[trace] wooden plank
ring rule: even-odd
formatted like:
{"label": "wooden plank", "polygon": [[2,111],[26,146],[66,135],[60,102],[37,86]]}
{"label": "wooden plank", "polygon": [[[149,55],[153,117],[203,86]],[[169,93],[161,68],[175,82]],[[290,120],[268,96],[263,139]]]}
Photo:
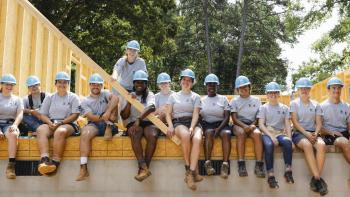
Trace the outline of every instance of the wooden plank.
{"label": "wooden plank", "polygon": [[43,90],[47,91],[48,92],[53,92],[53,80],[52,61],[52,54],[53,38],[51,34],[48,30],[49,29],[45,29],[44,32],[44,45],[43,50],[44,48],[43,59],[43,69],[42,67],[43,72],[41,78],[41,79],[43,82]]}
{"label": "wooden plank", "polygon": [[0,76],[2,76],[3,64],[4,50],[5,50],[4,46],[5,34],[5,24],[7,13],[7,1],[9,0],[0,0]]}
{"label": "wooden plank", "polygon": [[33,23],[32,27],[33,31],[32,36],[32,42],[31,57],[31,61],[30,65],[31,65],[30,71],[31,75],[35,75],[40,76],[42,75],[43,55],[44,34],[44,29],[42,24],[38,21],[34,19],[33,18]]}

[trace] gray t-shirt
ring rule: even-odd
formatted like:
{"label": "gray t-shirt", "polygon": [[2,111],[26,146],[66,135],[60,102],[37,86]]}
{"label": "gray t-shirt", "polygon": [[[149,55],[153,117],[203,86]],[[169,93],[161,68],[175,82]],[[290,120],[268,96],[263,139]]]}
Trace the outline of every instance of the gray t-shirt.
{"label": "gray t-shirt", "polygon": [[199,95],[198,94],[191,91],[190,93],[186,94],[181,91],[174,93],[168,98],[167,104],[171,105],[172,107],[172,117],[175,118],[186,117],[190,117],[194,114],[193,113],[195,107],[201,107],[201,99]]}
{"label": "gray t-shirt", "polygon": [[9,96],[3,96],[2,92],[1,94],[0,92],[0,120],[3,120],[16,119],[17,113],[24,109],[23,103],[21,98],[18,97],[13,95]]}
{"label": "gray t-shirt", "polygon": [[64,96],[63,97],[59,96],[57,92],[53,94],[46,96],[40,109],[40,113],[47,116],[52,120],[63,120],[71,115],[71,114],[76,113],[80,113],[80,102],[79,97],[75,94],[71,92],[69,92]]}
{"label": "gray t-shirt", "polygon": [[237,113],[237,119],[245,123],[251,123],[255,121],[256,119],[257,114],[261,105],[261,103],[260,98],[252,96],[250,96],[247,98],[243,98],[239,96],[233,99],[232,100],[230,106],[231,104],[231,112]]}
{"label": "gray t-shirt", "polygon": [[204,96],[201,100],[201,109],[200,113],[202,117],[203,120],[209,123],[212,123],[222,121],[224,118],[224,112],[225,110],[229,111],[231,109],[230,108],[227,97],[225,96],[220,95],[216,95],[215,97]]}
{"label": "gray t-shirt", "polygon": [[171,91],[167,94],[163,94],[160,92],[158,92],[155,96],[155,107],[158,108],[162,107],[162,106],[166,105],[168,99],[172,93],[173,93],[175,92]]}
{"label": "gray t-shirt", "polygon": [[145,62],[142,58],[137,58],[134,63],[130,65],[131,64],[127,63],[126,58],[122,57],[124,58],[120,58],[114,66],[113,70],[116,70],[118,74],[118,76],[117,80],[124,88],[128,90],[132,90],[133,88],[133,76],[136,71],[141,70],[147,72],[147,70]]}
{"label": "gray t-shirt", "polygon": [[[154,93],[150,91],[147,96],[146,101],[147,102],[143,103],[141,101],[142,96],[141,95],[137,95],[136,100],[137,100],[142,103],[144,107],[149,107],[147,106],[155,105],[155,98]],[[131,106],[130,113],[130,114],[129,118],[125,120],[126,122],[126,124],[128,124],[132,122],[135,122],[136,120],[141,114],[134,106]],[[128,101],[126,99],[122,99],[121,104],[121,109],[124,109],[126,106]],[[146,117],[144,120],[148,121],[148,119]]]}
{"label": "gray t-shirt", "polygon": [[350,123],[350,110],[349,106],[345,103],[341,102],[337,104],[334,104],[327,100],[323,102],[322,101],[321,106],[323,118],[323,127],[330,131],[334,131],[343,132],[348,130],[347,124]]}
{"label": "gray t-shirt", "polygon": [[265,121],[265,125],[268,126],[270,126],[275,129],[277,130],[281,130],[285,129],[285,120],[286,118],[290,118],[289,109],[286,105],[280,103],[277,105],[271,105],[268,103],[263,104],[265,105],[260,106],[259,112],[258,113],[257,118],[266,120]]}
{"label": "gray t-shirt", "polygon": [[83,99],[82,103],[81,104],[82,110],[82,114],[85,115],[90,112],[95,115],[99,115],[103,114],[106,110],[108,105],[108,100],[111,94],[111,93],[105,90],[104,89],[98,97],[92,97],[91,95]]}
{"label": "gray t-shirt", "polygon": [[305,130],[310,131],[315,131],[316,129],[316,116],[318,115],[322,115],[322,111],[320,106],[316,101],[310,100],[309,104],[304,104],[299,97],[298,99],[293,100],[290,105],[290,112],[296,112],[298,121],[299,123]]}

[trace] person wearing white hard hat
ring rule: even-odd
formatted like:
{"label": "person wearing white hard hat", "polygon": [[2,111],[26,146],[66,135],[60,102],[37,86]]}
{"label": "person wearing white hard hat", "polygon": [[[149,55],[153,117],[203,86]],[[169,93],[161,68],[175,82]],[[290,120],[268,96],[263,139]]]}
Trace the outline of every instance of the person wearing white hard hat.
{"label": "person wearing white hard hat", "polygon": [[[155,125],[146,118],[149,114],[155,112],[155,97],[153,92],[149,91],[147,86],[148,82],[148,74],[142,70],[138,70],[140,71],[136,71],[133,77],[133,92],[131,93],[132,97],[140,102],[144,107],[142,114],[133,106],[125,100],[122,101],[121,106],[122,110],[120,114],[123,120],[125,120],[127,124],[127,133],[131,140],[132,148],[138,162],[139,169],[137,174],[134,178],[138,181],[142,181],[151,175],[150,166],[151,161],[156,148],[158,136],[160,131]],[[146,140],[146,147],[144,151],[141,142],[143,136]]]}
{"label": "person wearing white hard hat", "polygon": [[112,81],[116,81],[122,85],[127,91],[131,92],[133,89],[133,76],[136,71],[141,70],[145,71],[147,74],[147,70],[146,65],[144,59],[140,58],[139,55],[140,50],[140,46],[139,42],[135,40],[132,40],[128,42],[127,43],[126,49],[124,57],[120,58],[114,66],[113,71],[111,78]]}
{"label": "person wearing white hard hat", "polygon": [[10,74],[4,74],[1,79],[0,100],[0,139],[4,139],[5,136],[8,141],[8,152],[9,162],[6,169],[6,177],[9,179],[15,179],[16,177],[15,169],[16,161],[16,157],[18,141],[18,137],[20,134],[20,130],[17,128],[22,120],[23,114],[23,109],[24,109],[22,100],[18,96],[13,95],[13,91],[16,84],[16,80],[14,76]]}
{"label": "person wearing white hard hat", "polygon": [[118,129],[115,127],[114,123],[117,119],[118,105],[118,97],[114,95],[103,89],[104,80],[99,74],[95,73],[96,74],[91,75],[89,80],[90,94],[88,97],[84,98],[81,104],[82,108],[82,115],[88,119],[88,124],[81,129],[80,146],[80,172],[76,180],[79,181],[85,180],[89,175],[87,166],[88,160],[88,156],[91,150],[91,140],[96,136],[104,136],[106,140],[111,140],[114,134],[118,133]]}
{"label": "person wearing white hard hat", "polygon": [[261,102],[260,98],[251,95],[251,83],[246,76],[239,76],[235,81],[235,88],[239,96],[231,100],[231,114],[232,120],[234,124],[233,131],[237,138],[237,142],[236,146],[238,155],[238,173],[241,178],[249,175],[246,169],[245,161],[244,157],[245,153],[245,142],[248,137],[253,138],[255,157],[256,159],[254,172],[257,177],[261,178],[265,177],[264,165],[263,160],[263,149],[261,132],[258,128],[258,124],[257,115]]}
{"label": "person wearing white hard hat", "polygon": [[191,90],[195,82],[195,75],[193,71],[189,69],[186,69],[181,72],[180,76],[180,80],[181,90],[172,94],[169,98],[167,102],[167,111],[166,118],[168,126],[167,134],[169,138],[173,137],[175,135],[180,138],[182,147],[183,155],[185,162],[185,181],[190,189],[196,190],[197,186],[196,186],[195,182],[199,182],[204,179],[198,174],[197,167],[200,151],[201,142],[202,138],[202,129],[199,122],[199,115],[201,104],[200,96],[196,93]]}
{"label": "person wearing white hard hat", "polygon": [[310,183],[310,189],[315,192],[319,192],[322,196],[323,195],[327,194],[327,186],[325,182],[321,177],[321,173],[323,169],[325,158],[326,148],[325,143],[319,135],[321,131],[322,125],[322,111],[320,106],[317,102],[310,99],[310,92],[312,87],[312,83],[310,79],[304,77],[299,79],[296,83],[296,87],[299,97],[291,102],[290,106],[291,118],[294,127],[293,131],[292,140],[297,147],[304,151],[305,159],[309,167],[312,177]]}
{"label": "person wearing white hard hat", "polygon": [[36,129],[43,123],[40,119],[41,114],[39,112],[41,106],[47,94],[47,93],[41,91],[41,84],[40,79],[36,76],[32,75],[34,76],[29,76],[26,81],[26,83],[28,90],[29,94],[23,98],[24,110],[24,114],[22,122],[20,126],[21,130],[21,132],[27,133],[31,131],[36,133]]}
{"label": "person wearing white hard hat", "polygon": [[268,99],[268,103],[266,103],[260,107],[257,117],[259,120],[259,128],[264,134],[262,137],[264,147],[266,168],[268,176],[268,183],[271,188],[279,188],[278,183],[274,175],[274,147],[278,145],[282,146],[283,151],[283,155],[285,166],[285,171],[284,175],[286,182],[291,184],[294,183],[294,179],[292,175],[292,160],[293,144],[291,138],[291,129],[289,109],[287,106],[279,102],[279,100],[281,89],[278,83],[274,82],[269,82],[265,87],[265,91]]}
{"label": "person wearing white hard hat", "polygon": [[229,158],[231,150],[231,139],[232,129],[228,124],[230,116],[230,106],[227,97],[222,95],[217,94],[217,90],[219,85],[219,78],[214,74],[210,74],[205,77],[204,85],[205,85],[207,89],[207,95],[201,98],[201,107],[200,114],[202,118],[201,123],[205,137],[204,147],[205,161],[205,170],[207,175],[214,175],[216,172],[212,165],[211,156],[214,144],[214,138],[220,137],[222,141],[223,162],[220,168],[220,173],[221,177],[225,179],[228,178],[229,168]]}
{"label": "person wearing white hard hat", "polygon": [[[323,125],[322,123],[321,135],[323,139],[327,145],[334,145],[342,150],[345,159],[350,165],[350,143],[349,139],[350,121],[350,109],[349,105],[341,100],[341,95],[344,84],[342,80],[336,77],[332,77],[327,83],[328,95],[328,99],[321,103],[322,115]],[[349,183],[350,185],[350,178]]]}
{"label": "person wearing white hard hat", "polygon": [[171,80],[170,76],[166,73],[162,72],[164,73],[160,73],[157,78],[157,82],[158,88],[161,90],[155,96],[155,104],[156,110],[154,114],[154,115],[158,116],[158,118],[164,122],[166,122],[166,103],[171,94],[172,94],[175,92],[171,90]]}
{"label": "person wearing white hard hat", "polygon": [[[64,149],[66,142],[66,138],[72,135],[79,135],[80,131],[76,121],[80,113],[81,109],[79,97],[75,94],[69,91],[70,77],[66,72],[57,72],[55,79],[55,85],[57,90],[54,94],[46,96],[40,109],[41,119],[44,123],[37,128],[37,135],[38,143],[41,159],[38,168],[39,173],[45,175],[55,175],[57,171],[63,156]],[[53,135],[53,150],[52,161],[50,160],[49,151],[49,138]]]}

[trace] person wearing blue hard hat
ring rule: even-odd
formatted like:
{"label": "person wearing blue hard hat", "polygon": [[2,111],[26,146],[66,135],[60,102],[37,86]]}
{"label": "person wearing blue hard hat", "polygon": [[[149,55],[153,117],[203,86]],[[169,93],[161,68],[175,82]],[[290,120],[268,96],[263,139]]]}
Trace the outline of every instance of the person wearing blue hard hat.
{"label": "person wearing blue hard hat", "polygon": [[[327,84],[328,94],[328,99],[321,103],[322,115],[323,125],[322,123],[321,135],[323,139],[327,145],[334,145],[342,150],[345,159],[350,165],[350,143],[349,139],[350,121],[350,109],[348,104],[342,101],[341,97],[342,91],[344,84],[342,80],[336,77],[333,77],[328,80]],[[350,178],[349,181],[350,184]]]}
{"label": "person wearing blue hard hat", "polygon": [[262,137],[264,147],[266,168],[268,176],[268,183],[271,188],[279,188],[278,183],[274,175],[274,147],[278,145],[282,146],[283,152],[283,156],[285,164],[285,171],[284,175],[286,182],[291,184],[294,183],[294,179],[292,175],[292,156],[293,144],[291,138],[291,132],[290,115],[289,108],[285,105],[279,102],[279,100],[281,89],[279,84],[275,82],[269,82],[265,87],[265,91],[267,96],[268,102],[261,106],[260,107],[257,117],[259,120],[259,128],[264,134]]}
{"label": "person wearing blue hard hat", "polygon": [[220,171],[221,177],[225,179],[228,177],[229,167],[229,159],[231,148],[231,129],[228,124],[230,116],[230,108],[228,100],[226,96],[221,95],[217,94],[217,88],[220,83],[218,77],[214,74],[210,74],[205,77],[204,85],[205,85],[207,89],[207,95],[201,98],[201,109],[200,114],[202,118],[201,125],[203,126],[203,130],[205,137],[204,147],[205,159],[205,170],[207,175],[214,175],[216,172],[212,165],[211,156],[212,151],[214,143],[214,138],[219,136],[222,140],[223,160]]}
{"label": "person wearing blue hard hat", "polygon": [[[156,149],[157,141],[160,130],[150,121],[146,117],[151,113],[155,111],[155,97],[153,93],[147,88],[148,82],[148,75],[144,70],[139,70],[134,73],[133,79],[133,91],[131,94],[133,98],[137,100],[145,107],[142,113],[141,113],[129,102],[123,99],[120,105],[122,110],[120,114],[123,120],[125,120],[127,125],[127,135],[131,138],[131,142],[133,150],[138,162],[139,169],[137,174],[134,178],[138,181],[142,181],[151,175],[151,171],[149,169],[150,165],[154,152]],[[144,152],[141,142],[143,136],[146,140],[146,148]]]}
{"label": "person wearing blue hard hat", "polygon": [[309,167],[312,177],[310,183],[310,187],[314,192],[318,192],[322,195],[324,195],[328,192],[327,187],[325,181],[321,177],[322,172],[325,159],[325,154],[326,150],[325,143],[321,137],[318,137],[321,131],[322,125],[322,111],[320,106],[317,102],[310,99],[310,91],[312,87],[312,83],[310,79],[303,77],[297,81],[295,86],[297,89],[299,97],[291,102],[290,106],[291,118],[293,124],[294,130],[292,137],[292,140],[297,147],[304,151],[305,159]]}
{"label": "person wearing blue hard hat", "polygon": [[28,90],[29,94],[23,98],[24,110],[24,114],[22,122],[20,126],[22,132],[27,133],[30,131],[35,132],[38,127],[43,123],[40,119],[41,115],[39,112],[41,106],[43,102],[43,101],[48,93],[43,92],[42,93],[40,83],[41,85],[40,79],[36,76],[32,75],[27,78],[26,83]]}
{"label": "person wearing blue hard hat", "polygon": [[104,136],[105,140],[111,140],[114,134],[115,134],[119,131],[113,123],[117,120],[118,106],[119,98],[108,91],[103,89],[104,79],[97,73],[91,75],[89,81],[90,95],[84,98],[81,104],[82,110],[82,115],[88,119],[88,124],[81,129],[80,148],[80,171],[76,181],[81,181],[86,179],[89,175],[87,165],[88,161],[88,157],[90,153],[91,149],[91,143],[92,139],[96,136]]}
{"label": "person wearing blue hard hat", "polygon": [[133,76],[136,71],[141,70],[145,71],[147,74],[147,70],[145,62],[142,58],[139,57],[140,45],[137,40],[132,40],[127,43],[126,51],[124,56],[118,60],[114,66],[113,71],[111,78],[112,81],[116,81],[120,83],[124,88],[130,92],[132,91],[133,85]]}
{"label": "person wearing blue hard hat", "polygon": [[201,104],[200,96],[196,93],[191,90],[196,80],[195,73],[190,69],[186,69],[180,72],[180,82],[181,90],[172,94],[169,98],[167,102],[167,111],[166,118],[168,125],[168,129],[167,134],[169,138],[173,137],[175,135],[181,139],[181,144],[185,162],[185,171],[186,169],[185,180],[188,187],[193,190],[196,190],[197,187],[195,183],[203,180],[203,178],[198,174],[197,170],[197,166],[199,157],[202,135],[202,130],[201,126],[199,122],[199,115]]}
{"label": "person wearing blue hard hat", "polygon": [[23,114],[23,103],[21,99],[13,94],[14,87],[17,83],[16,78],[10,74],[6,74],[1,77],[0,104],[0,139],[4,139],[6,136],[8,143],[8,155],[9,161],[5,172],[8,179],[15,179],[16,177],[15,167],[16,163],[16,156],[17,150],[18,138],[20,134],[20,130],[17,128],[22,120]]}
{"label": "person wearing blue hard hat", "polygon": [[[41,159],[38,168],[39,173],[45,175],[55,175],[62,159],[66,140],[66,138],[72,135],[79,135],[80,131],[76,121],[78,119],[81,109],[79,97],[76,94],[69,91],[70,77],[67,72],[58,72],[55,77],[56,92],[54,94],[46,96],[39,111],[41,115],[41,119],[44,123],[37,128],[37,135],[38,143]],[[53,136],[53,151],[52,160],[50,160],[49,149],[49,137]]]}
{"label": "person wearing blue hard hat", "polygon": [[251,95],[251,83],[249,79],[245,76],[239,76],[235,81],[235,89],[239,96],[232,99],[230,103],[231,107],[231,117],[234,124],[233,131],[237,139],[237,145],[236,147],[238,155],[238,173],[241,178],[249,175],[246,169],[245,158],[244,159],[245,151],[245,144],[247,137],[252,138],[254,145],[254,150],[256,159],[254,172],[257,177],[261,178],[265,177],[264,165],[263,160],[263,148],[261,136],[261,131],[257,128],[258,122],[256,116],[261,105],[261,101],[260,98]]}
{"label": "person wearing blue hard hat", "polygon": [[163,72],[164,73],[160,73],[157,78],[157,85],[160,90],[155,96],[155,104],[156,110],[154,114],[155,115],[161,120],[164,122],[166,122],[166,103],[171,94],[174,93],[171,89],[171,79],[169,75],[167,73]]}

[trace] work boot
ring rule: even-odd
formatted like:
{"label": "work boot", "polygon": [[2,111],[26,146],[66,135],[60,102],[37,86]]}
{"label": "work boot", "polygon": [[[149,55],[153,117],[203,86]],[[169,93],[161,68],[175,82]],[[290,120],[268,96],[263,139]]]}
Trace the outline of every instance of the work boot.
{"label": "work boot", "polygon": [[84,164],[80,165],[80,172],[76,180],[76,181],[80,181],[85,180],[88,176],[89,178],[89,173],[87,168],[87,164]]}
{"label": "work boot", "polygon": [[13,162],[9,162],[6,169],[6,177],[9,179],[16,179],[15,168],[15,163]]}

